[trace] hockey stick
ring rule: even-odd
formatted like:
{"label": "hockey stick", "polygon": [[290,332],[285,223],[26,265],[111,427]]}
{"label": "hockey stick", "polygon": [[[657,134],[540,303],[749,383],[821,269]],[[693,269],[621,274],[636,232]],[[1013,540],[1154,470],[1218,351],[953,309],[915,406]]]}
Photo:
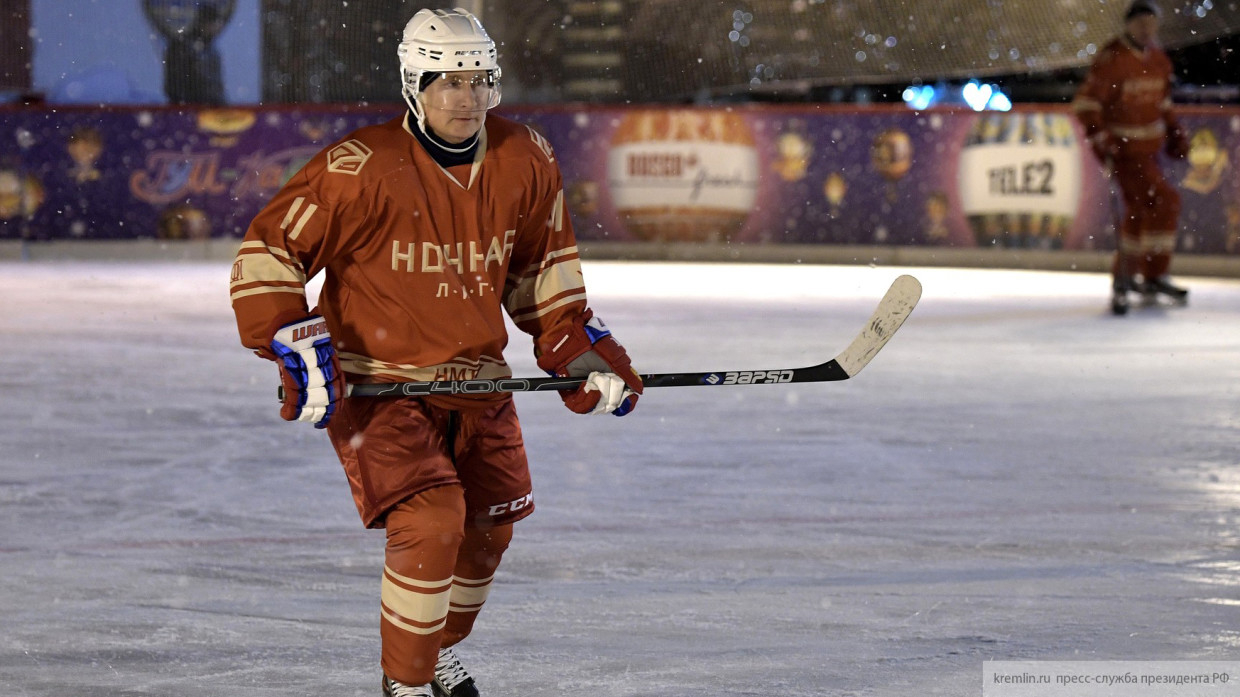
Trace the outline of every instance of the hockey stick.
{"label": "hockey stick", "polygon": [[[846,380],[858,374],[888,342],[914,309],[921,295],[921,284],[913,276],[903,275],[896,279],[880,302],[863,330],[842,353],[827,362],[808,367],[792,369],[668,373],[641,375],[644,387],[702,386],[837,381]],[[481,394],[507,392],[557,391],[575,388],[585,382],[585,378],[538,377],[395,383],[351,384],[347,390],[350,397],[366,397],[422,396],[440,394]]]}

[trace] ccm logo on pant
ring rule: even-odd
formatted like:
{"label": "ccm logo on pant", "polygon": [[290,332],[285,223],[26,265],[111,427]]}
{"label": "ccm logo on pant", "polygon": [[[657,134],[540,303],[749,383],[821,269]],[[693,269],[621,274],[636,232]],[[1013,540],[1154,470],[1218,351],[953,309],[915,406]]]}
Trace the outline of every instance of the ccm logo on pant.
{"label": "ccm logo on pant", "polygon": [[498,516],[507,513],[520,511],[533,503],[533,494],[531,493],[513,501],[492,506],[488,509],[488,513],[493,516]]}

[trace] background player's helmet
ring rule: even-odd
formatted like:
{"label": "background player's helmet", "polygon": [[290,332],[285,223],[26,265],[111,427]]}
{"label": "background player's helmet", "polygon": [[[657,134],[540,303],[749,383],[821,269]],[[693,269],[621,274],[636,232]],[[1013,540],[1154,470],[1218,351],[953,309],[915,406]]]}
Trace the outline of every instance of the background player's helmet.
{"label": "background player's helmet", "polygon": [[476,17],[462,7],[451,10],[419,10],[404,28],[402,40],[397,49],[402,83],[402,95],[415,116],[420,127],[425,131],[423,106],[418,99],[425,86],[443,73],[458,71],[486,71],[489,88],[484,109],[494,108],[500,101],[500,72],[495,44]]}
{"label": "background player's helmet", "polygon": [[1142,15],[1152,15],[1161,19],[1162,15],[1160,7],[1152,0],[1135,0],[1130,5],[1124,16],[1126,21]]}

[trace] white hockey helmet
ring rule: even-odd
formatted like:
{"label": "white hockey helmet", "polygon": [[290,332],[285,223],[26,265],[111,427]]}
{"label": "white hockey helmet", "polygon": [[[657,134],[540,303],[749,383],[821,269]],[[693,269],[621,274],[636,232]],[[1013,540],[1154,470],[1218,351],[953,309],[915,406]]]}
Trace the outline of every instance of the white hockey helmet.
{"label": "white hockey helmet", "polygon": [[500,75],[495,44],[476,17],[462,7],[451,10],[420,9],[406,25],[397,50],[402,83],[402,95],[417,119],[419,126],[424,128],[424,111],[418,97],[429,82],[443,73],[463,71],[474,72],[483,71],[487,73],[484,108],[489,110],[500,103]]}

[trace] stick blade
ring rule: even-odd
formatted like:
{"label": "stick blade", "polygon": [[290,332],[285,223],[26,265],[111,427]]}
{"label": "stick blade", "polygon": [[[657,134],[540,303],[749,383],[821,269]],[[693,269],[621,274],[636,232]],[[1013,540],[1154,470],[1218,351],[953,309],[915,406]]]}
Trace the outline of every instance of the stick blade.
{"label": "stick blade", "polygon": [[921,297],[922,287],[919,281],[911,275],[901,275],[893,283],[875,310],[866,327],[836,359],[841,368],[851,377],[859,373],[887,343],[891,339],[911,313]]}

